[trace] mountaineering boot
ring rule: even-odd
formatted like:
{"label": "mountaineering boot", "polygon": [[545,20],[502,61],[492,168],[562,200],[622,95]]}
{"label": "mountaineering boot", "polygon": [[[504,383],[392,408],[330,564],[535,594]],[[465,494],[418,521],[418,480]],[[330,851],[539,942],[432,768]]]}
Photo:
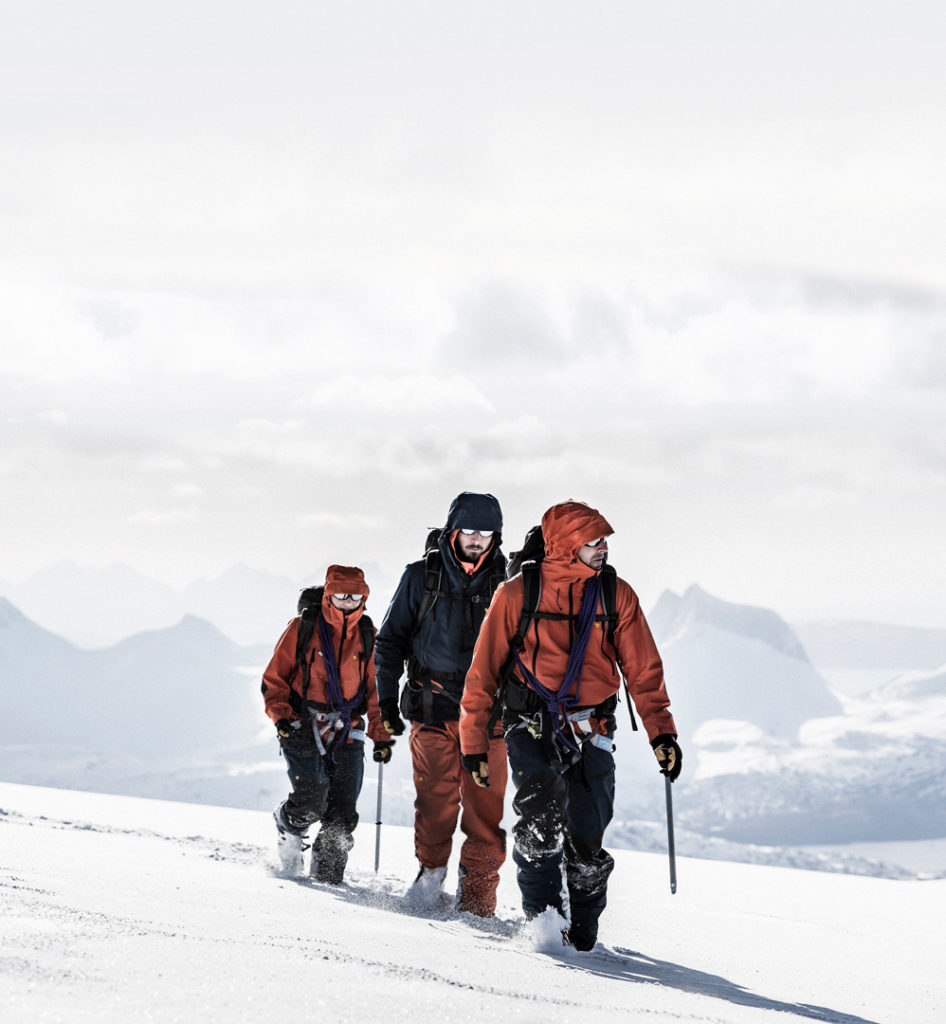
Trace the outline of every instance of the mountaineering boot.
{"label": "mountaineering boot", "polygon": [[495,913],[496,899],[496,884],[492,883],[489,876],[481,873],[471,873],[461,862],[458,871],[457,908],[460,912],[470,913],[476,916],[486,918],[493,917]]}
{"label": "mountaineering boot", "polygon": [[298,877],[304,874],[303,858],[303,852],[307,847],[304,842],[306,835],[306,830],[300,831],[292,827],[285,817],[284,802],[274,810],[274,818],[277,830],[277,852],[279,860],[280,872],[284,877]]}
{"label": "mountaineering boot", "polygon": [[416,878],[406,893],[406,899],[414,908],[431,910],[453,904],[453,899],[443,889],[447,866],[432,868],[421,866]]}
{"label": "mountaineering boot", "polygon": [[354,843],[353,837],[343,829],[323,824],[313,844],[310,877],[321,884],[342,885],[349,852]]}

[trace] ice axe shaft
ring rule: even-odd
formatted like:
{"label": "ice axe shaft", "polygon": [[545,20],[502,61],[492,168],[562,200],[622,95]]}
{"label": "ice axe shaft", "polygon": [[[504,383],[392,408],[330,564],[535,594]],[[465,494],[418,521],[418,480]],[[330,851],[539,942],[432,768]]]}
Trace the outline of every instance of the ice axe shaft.
{"label": "ice axe shaft", "polygon": [[669,777],[665,776],[665,788],[669,860],[671,893],[675,895],[677,888],[674,830],[673,821],[672,792],[672,785]]}
{"label": "ice axe shaft", "polygon": [[376,826],[375,858],[374,867],[375,873],[379,871],[380,850],[382,803],[383,763],[379,761],[378,768],[377,797]]}

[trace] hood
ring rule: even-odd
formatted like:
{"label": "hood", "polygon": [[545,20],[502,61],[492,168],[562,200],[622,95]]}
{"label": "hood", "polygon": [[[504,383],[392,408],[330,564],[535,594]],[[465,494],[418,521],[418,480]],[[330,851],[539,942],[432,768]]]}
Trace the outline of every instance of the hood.
{"label": "hood", "polygon": [[608,522],[600,513],[583,502],[570,500],[553,506],[546,511],[542,518],[542,528],[547,559],[562,562],[571,563],[576,560],[578,548],[591,541],[603,536],[611,536],[614,531]]}
{"label": "hood", "polygon": [[[486,493],[462,492],[451,503],[445,526],[446,534],[461,529],[480,529],[491,530],[501,535],[503,522],[499,503],[493,495]],[[494,544],[499,540],[494,540]]]}
{"label": "hood", "polygon": [[[335,607],[329,598],[333,594],[352,593],[365,595],[366,599],[370,592],[362,570],[357,567],[332,565],[327,569],[322,606],[322,613],[331,624],[338,625],[346,617],[345,613]],[[367,601],[362,601],[346,618],[351,623],[362,616]]]}

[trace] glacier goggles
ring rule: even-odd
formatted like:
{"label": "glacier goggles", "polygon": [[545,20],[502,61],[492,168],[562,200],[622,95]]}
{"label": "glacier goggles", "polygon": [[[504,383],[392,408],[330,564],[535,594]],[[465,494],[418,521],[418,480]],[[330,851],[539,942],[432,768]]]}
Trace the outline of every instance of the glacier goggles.
{"label": "glacier goggles", "polygon": [[331,597],[339,601],[352,601],[358,604],[364,600],[365,595],[359,594],[330,594]]}
{"label": "glacier goggles", "polygon": [[477,534],[484,538],[491,538],[495,531],[491,530],[469,529],[464,528],[459,531],[462,534],[466,536],[472,536]]}
{"label": "glacier goggles", "polygon": [[597,539],[587,542],[584,546],[595,548],[606,542],[607,538],[603,537],[596,538]]}

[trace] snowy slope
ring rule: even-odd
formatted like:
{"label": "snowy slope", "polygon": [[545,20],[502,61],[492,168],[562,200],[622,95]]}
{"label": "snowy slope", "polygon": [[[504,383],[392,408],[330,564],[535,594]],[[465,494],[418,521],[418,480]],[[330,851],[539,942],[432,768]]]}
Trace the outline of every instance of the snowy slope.
{"label": "snowy slope", "polygon": [[938,1024],[946,1007],[946,979],[940,967],[941,930],[946,908],[946,882],[902,882],[681,859],[679,894],[669,895],[666,858],[661,855],[618,851],[599,946],[589,955],[560,950],[541,954],[520,916],[512,866],[502,869],[499,917],[490,923],[442,911],[411,911],[401,899],[414,864],[408,830],[383,828],[381,873],[373,874],[374,827],[359,828],[348,884],[337,890],[277,879],[271,872],[272,820],[265,814],[0,784],[2,943],[0,994],[6,1020],[30,1022],[260,1022],[296,1020],[471,1021],[580,1022],[597,1018],[632,1021],[755,1024],[812,1020],[842,1024]]}

